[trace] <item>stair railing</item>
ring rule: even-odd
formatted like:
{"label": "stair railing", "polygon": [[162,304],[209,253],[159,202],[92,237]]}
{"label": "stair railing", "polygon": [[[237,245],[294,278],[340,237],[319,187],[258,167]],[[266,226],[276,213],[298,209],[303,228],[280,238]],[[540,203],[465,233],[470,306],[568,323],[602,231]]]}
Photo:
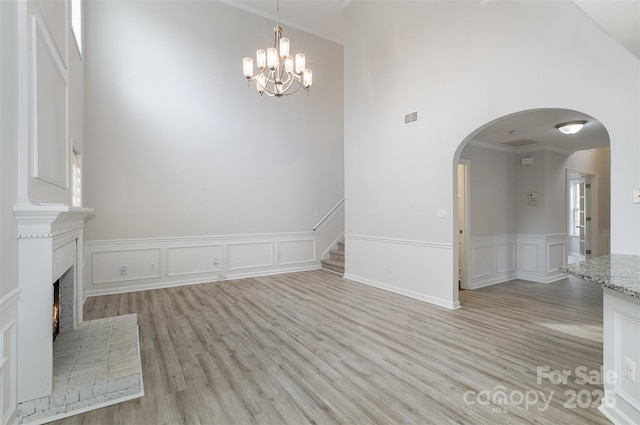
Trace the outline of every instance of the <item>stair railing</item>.
{"label": "stair railing", "polygon": [[319,230],[335,215],[338,210],[344,206],[345,201],[345,197],[343,196],[324,216],[320,219],[312,229],[314,232]]}

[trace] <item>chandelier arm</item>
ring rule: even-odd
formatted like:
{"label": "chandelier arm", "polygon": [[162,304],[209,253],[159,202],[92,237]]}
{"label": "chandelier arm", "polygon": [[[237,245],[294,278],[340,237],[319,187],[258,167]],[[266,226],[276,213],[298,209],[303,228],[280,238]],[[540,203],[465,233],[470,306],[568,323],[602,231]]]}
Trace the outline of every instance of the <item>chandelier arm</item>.
{"label": "chandelier arm", "polygon": [[[292,85],[294,81],[294,78],[293,80],[289,74],[288,77],[287,81],[283,83],[283,92],[286,93]],[[291,93],[291,94],[295,93],[295,91]],[[296,90],[297,92],[297,89]]]}
{"label": "chandelier arm", "polygon": [[296,87],[293,91],[289,92],[285,91],[284,89],[282,93],[278,93],[266,88],[265,87],[264,93],[271,97],[282,97],[292,95],[294,94],[302,88],[303,89],[308,93],[309,89],[300,84],[296,86]]}
{"label": "chandelier arm", "polygon": [[[284,84],[288,84],[294,77],[299,83],[299,78],[297,75],[284,71],[280,72],[280,80]],[[265,81],[268,83],[274,84],[278,81],[277,76],[277,72],[278,68],[275,70],[269,70],[269,74],[265,76]],[[287,78],[283,80],[282,76],[286,73]],[[256,75],[249,80],[254,80],[258,77]]]}
{"label": "chandelier arm", "polygon": [[[276,81],[274,75],[276,71],[270,69],[268,75],[264,75],[264,72],[247,79],[248,83],[254,80],[258,85],[258,78],[262,73],[265,82],[261,96],[266,93],[269,97],[279,97],[288,96],[294,94],[302,88],[308,93],[310,88],[304,86],[301,81],[301,77],[295,73],[287,72],[287,79],[282,82],[282,88],[279,92],[275,90]],[[295,81],[296,84],[295,89],[289,93],[289,90]]]}

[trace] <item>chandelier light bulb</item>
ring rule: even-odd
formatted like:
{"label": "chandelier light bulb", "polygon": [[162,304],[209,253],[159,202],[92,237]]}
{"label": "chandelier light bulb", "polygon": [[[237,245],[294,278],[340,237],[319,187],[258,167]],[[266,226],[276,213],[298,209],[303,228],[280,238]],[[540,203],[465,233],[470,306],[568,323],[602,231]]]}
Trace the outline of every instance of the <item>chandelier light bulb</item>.
{"label": "chandelier light bulb", "polygon": [[305,56],[303,53],[299,53],[295,55],[295,69],[297,74],[299,75],[303,73],[305,68]]}
{"label": "chandelier light bulb", "polygon": [[264,74],[259,74],[256,79],[256,87],[257,91],[261,94],[264,92],[266,85],[266,76],[265,78]]}
{"label": "chandelier light bulb", "polygon": [[310,69],[305,69],[304,72],[304,80],[303,84],[306,89],[312,85],[312,70]]}
{"label": "chandelier light bulb", "polygon": [[257,66],[261,71],[265,69],[266,65],[266,53],[264,49],[258,49],[256,53],[256,64]]}
{"label": "chandelier light bulb", "polygon": [[246,56],[243,60],[243,69],[245,78],[250,79],[253,75],[253,62],[252,58]]}
{"label": "chandelier light bulb", "polygon": [[280,56],[284,59],[288,57],[289,55],[289,39],[287,38],[281,38],[280,41]]}
{"label": "chandelier light bulb", "polygon": [[286,71],[292,73],[294,72],[294,61],[292,56],[287,56],[284,61]]}
{"label": "chandelier light bulb", "polygon": [[278,62],[278,56],[277,49],[275,48],[268,48],[267,51],[267,65],[270,70],[274,70],[277,68]]}

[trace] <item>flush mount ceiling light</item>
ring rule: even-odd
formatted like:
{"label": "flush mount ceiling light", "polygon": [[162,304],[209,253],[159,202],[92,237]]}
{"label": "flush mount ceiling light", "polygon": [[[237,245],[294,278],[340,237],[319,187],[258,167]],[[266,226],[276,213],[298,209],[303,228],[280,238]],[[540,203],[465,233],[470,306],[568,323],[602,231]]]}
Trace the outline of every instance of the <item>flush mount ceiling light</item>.
{"label": "flush mount ceiling light", "polygon": [[577,133],[583,128],[587,121],[581,120],[577,120],[559,124],[555,126],[561,133],[568,135],[572,135]]}
{"label": "flush mount ceiling light", "polygon": [[312,82],[312,70],[305,68],[305,56],[302,52],[294,55],[289,54],[290,40],[282,37],[283,31],[279,24],[279,0],[276,1],[276,25],[274,29],[274,47],[266,49],[258,49],[256,53],[256,63],[259,73],[254,76],[253,58],[247,57],[243,58],[243,70],[248,86],[252,80],[256,82],[256,88],[261,98],[265,93],[269,96],[275,97],[279,100],[282,96],[294,94],[301,88],[308,92]]}

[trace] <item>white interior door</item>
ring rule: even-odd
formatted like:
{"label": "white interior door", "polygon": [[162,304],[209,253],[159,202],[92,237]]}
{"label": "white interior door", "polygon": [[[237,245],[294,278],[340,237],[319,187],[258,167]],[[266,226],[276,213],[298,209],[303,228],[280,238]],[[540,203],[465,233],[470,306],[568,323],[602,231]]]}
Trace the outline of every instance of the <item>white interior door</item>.
{"label": "white interior door", "polygon": [[578,260],[582,260],[590,258],[592,253],[591,239],[593,223],[591,213],[591,176],[583,174],[574,174],[572,173],[568,179],[570,215],[569,218],[569,262]]}

